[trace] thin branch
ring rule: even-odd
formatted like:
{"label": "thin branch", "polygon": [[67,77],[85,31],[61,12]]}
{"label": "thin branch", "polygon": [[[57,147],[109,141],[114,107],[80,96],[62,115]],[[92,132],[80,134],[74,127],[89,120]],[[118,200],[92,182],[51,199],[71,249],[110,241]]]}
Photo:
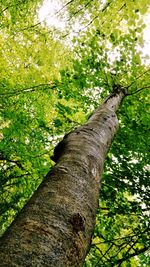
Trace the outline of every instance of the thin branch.
{"label": "thin branch", "polygon": [[55,14],[55,15],[59,13],[66,7],[73,2],[75,1],[73,0],[71,0],[68,2],[63,6],[61,6],[63,7],[59,9]]}
{"label": "thin branch", "polygon": [[[105,253],[104,255],[103,253],[99,247],[96,247],[96,248],[100,253],[102,256],[103,257],[107,260],[106,261],[110,260],[106,257]],[[100,260],[96,263],[95,267],[96,267]]]}
{"label": "thin branch", "polygon": [[114,0],[109,0],[111,1],[105,4],[107,5],[103,7],[102,12],[105,12],[107,8],[108,8],[113,1]]}
{"label": "thin branch", "polygon": [[103,255],[103,257],[106,257],[104,256],[108,254],[108,253],[115,244],[112,242],[111,243],[111,244],[109,248],[107,249]]}
{"label": "thin branch", "polygon": [[38,84],[40,85],[33,86],[28,88],[20,89],[16,91],[7,92],[5,93],[1,93],[1,95],[10,95],[8,96],[18,95],[24,93],[28,92],[27,93],[36,91],[37,88],[41,90],[44,88],[42,87],[46,87],[50,89],[53,89],[57,87],[56,85],[44,84]]}
{"label": "thin branch", "polygon": [[6,11],[9,7],[13,6],[15,5],[11,5],[11,6],[8,7],[8,6],[2,10],[1,14]]}
{"label": "thin branch", "polygon": [[125,6],[126,8],[126,3],[124,3],[118,11],[119,13]]}
{"label": "thin branch", "polygon": [[[42,21],[27,27],[24,28],[17,31],[17,33],[20,32],[30,29],[36,27],[42,23],[43,22],[44,22],[45,19],[42,20]],[[71,0],[63,6],[57,11],[56,12],[54,15],[54,16],[61,12],[62,10],[74,1],[75,0]],[[3,10],[2,9],[2,13],[8,9],[8,8],[13,7],[19,4],[24,4],[25,1],[21,2],[19,1],[18,3],[11,5],[7,7]]]}
{"label": "thin branch", "polygon": [[[77,34],[78,34],[83,31],[83,30],[87,28],[93,23],[96,18],[98,18],[98,15],[96,15],[91,21],[78,31],[73,32]],[[70,32],[65,33],[67,34],[60,36],[63,38],[67,37],[70,33]]]}
{"label": "thin branch", "polygon": [[20,5],[25,3],[25,0],[23,1],[19,1],[16,3],[8,6],[1,11],[1,14],[6,11],[6,10],[10,8],[18,5],[19,4]]}
{"label": "thin branch", "polygon": [[70,19],[71,19],[79,13],[89,5],[92,1],[93,0],[91,0],[82,7],[72,14],[72,16],[67,20],[70,21]]}
{"label": "thin branch", "polygon": [[93,23],[96,18],[98,18],[98,15],[96,15],[91,21],[77,32],[75,33],[79,33],[83,30],[87,28]]}
{"label": "thin branch", "polygon": [[133,241],[132,240],[130,245],[130,242],[128,245],[130,246],[126,252],[128,255],[129,253],[132,249],[135,251],[137,250],[134,248],[134,244],[135,246],[138,242],[138,238],[136,239]]}
{"label": "thin branch", "polygon": [[135,78],[135,79],[131,84],[127,86],[127,89],[133,85],[136,81],[137,80],[143,76],[145,74],[150,71],[150,68],[144,72]]}
{"label": "thin branch", "polygon": [[37,23],[24,28],[18,30],[17,33],[17,34],[26,30],[37,27],[39,25],[41,25],[41,22],[39,22]]}
{"label": "thin branch", "polygon": [[[99,247],[96,247],[102,255],[102,257],[104,257],[106,261],[107,262],[108,262],[108,258],[104,255],[108,255],[107,254],[112,247],[113,245],[112,243],[109,248],[108,248],[104,254],[102,252]],[[94,264],[94,267],[98,267],[100,262],[102,258],[100,258],[97,262],[95,266]]]}
{"label": "thin branch", "polygon": [[[82,28],[80,30],[74,33],[78,34],[84,30],[85,29],[89,27],[95,20],[96,19],[99,17],[99,12],[98,15],[97,15],[89,22]],[[104,8],[100,11],[104,13],[106,10],[110,5],[113,1],[114,0],[109,0],[111,1],[107,3],[105,7],[104,5]],[[67,33],[66,34],[61,36],[63,38],[67,37],[70,33],[69,32]],[[102,24],[104,23],[103,21]]]}
{"label": "thin branch", "polygon": [[[99,14],[95,16],[88,24],[78,31],[78,33],[85,29],[86,28],[87,28],[93,23],[96,18],[98,18]],[[107,3],[105,7],[100,11],[102,12],[103,14],[110,5],[113,1],[114,0],[111,0],[111,1]]]}
{"label": "thin branch", "polygon": [[[57,11],[55,12],[53,16],[55,16],[60,13],[63,9],[74,1],[75,0],[71,0],[63,6]],[[25,28],[22,29],[18,32],[22,31],[32,28],[33,28],[39,25],[46,20],[44,18],[43,20],[35,24]],[[48,13],[47,17],[49,15]]]}
{"label": "thin branch", "polygon": [[146,86],[142,88],[141,88],[136,91],[135,91],[132,93],[128,93],[127,96],[133,95],[145,89],[150,89],[150,86]]}
{"label": "thin branch", "polygon": [[136,252],[130,254],[125,256],[125,257],[122,258],[117,260],[115,263],[116,266],[116,263],[119,267],[121,264],[121,263],[133,257],[145,252],[150,248],[148,247],[143,247],[142,249],[136,250]]}

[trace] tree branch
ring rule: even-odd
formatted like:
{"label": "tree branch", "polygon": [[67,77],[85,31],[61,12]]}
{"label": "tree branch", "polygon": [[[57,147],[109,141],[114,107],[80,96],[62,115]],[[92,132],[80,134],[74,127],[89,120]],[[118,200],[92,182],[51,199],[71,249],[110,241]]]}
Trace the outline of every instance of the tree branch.
{"label": "tree branch", "polygon": [[37,22],[37,23],[26,27],[18,30],[17,33],[17,34],[26,30],[30,30],[29,29],[37,27],[39,25],[41,25],[41,22]]}
{"label": "tree branch", "polygon": [[15,6],[20,5],[25,3],[25,0],[23,1],[19,1],[16,3],[8,6],[2,10],[1,14],[7,10],[8,9]]}
{"label": "tree branch", "polygon": [[127,89],[133,85],[136,81],[137,80],[143,76],[145,74],[150,71],[150,68],[144,72],[135,78],[135,79],[131,84],[127,86]]}
{"label": "tree branch", "polygon": [[143,247],[142,249],[136,250],[136,252],[130,254],[123,257],[124,258],[119,259],[115,262],[115,266],[117,264],[119,267],[120,265],[120,264],[126,260],[127,260],[142,253],[146,252],[149,248],[150,247]]}
{"label": "tree branch", "polygon": [[63,7],[59,9],[55,14],[55,15],[59,13],[66,7],[73,2],[75,1],[73,0],[71,0],[68,2],[63,6],[61,6]]}
{"label": "tree branch", "polygon": [[18,91],[14,91],[3,93],[0,94],[3,95],[8,95],[10,96],[17,95],[28,92],[32,92],[36,91],[37,87],[40,91],[41,89],[42,91],[43,87],[48,87],[43,89],[45,89],[50,88],[48,89],[53,89],[57,87],[56,85],[52,85],[47,83],[48,84],[42,84],[36,85],[28,88],[18,89],[20,90],[15,89]]}
{"label": "tree branch", "polygon": [[133,95],[145,89],[150,89],[150,85],[148,86],[146,86],[137,90],[138,91],[134,91],[133,93],[128,93],[127,96]]}
{"label": "tree branch", "polygon": [[93,0],[91,0],[88,2],[82,7],[72,14],[72,16],[67,20],[70,21],[70,19],[71,19],[79,13],[89,5],[92,1]]}
{"label": "tree branch", "polygon": [[[74,33],[80,34],[79,33],[81,32],[85,29],[89,27],[95,20],[96,19],[99,17],[99,12],[98,15],[97,15],[82,28],[78,31]],[[101,11],[101,12],[105,12],[108,7],[109,7],[113,0],[110,0],[103,8]],[[67,37],[70,33],[69,32],[64,35],[60,37],[64,38]],[[102,25],[104,23],[103,21]]]}

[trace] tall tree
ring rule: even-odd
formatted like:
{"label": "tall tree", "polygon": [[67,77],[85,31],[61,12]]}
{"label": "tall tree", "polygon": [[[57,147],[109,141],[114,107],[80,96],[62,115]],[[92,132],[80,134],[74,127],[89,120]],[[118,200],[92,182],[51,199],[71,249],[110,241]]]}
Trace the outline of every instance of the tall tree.
{"label": "tall tree", "polygon": [[[3,9],[0,15],[2,19],[0,37],[2,46],[0,59],[1,67],[0,89],[2,97],[0,107],[1,112],[0,157],[0,223],[1,227],[0,232],[2,234],[16,215],[39,185],[43,178],[54,163],[50,158],[53,148],[64,135],[80,125],[84,124],[93,110],[116,88],[127,88],[130,96],[126,98],[118,112],[120,125],[120,129],[107,155],[103,176],[95,228],[90,251],[85,262],[85,266],[129,266],[138,266],[149,265],[147,249],[149,245],[149,201],[148,188],[149,166],[148,146],[149,142],[148,91],[150,82],[149,69],[143,63],[147,62],[139,52],[139,47],[144,45],[142,34],[144,27],[143,16],[148,9],[149,0],[127,1],[86,1],[80,0],[64,1],[56,13],[60,18],[64,16],[67,26],[62,32],[54,27],[45,27],[35,14],[36,5],[39,1],[3,1],[0,5]],[[69,216],[69,223],[73,226],[72,219],[76,222],[75,231],[79,232],[78,226],[84,229],[85,219],[80,218],[80,212],[74,214],[73,209]],[[68,135],[56,150],[56,154],[53,159],[56,159],[60,148],[67,146],[72,134]],[[47,221],[43,223],[47,226]]]}
{"label": "tall tree", "polygon": [[99,183],[106,155],[115,134],[118,128],[118,122],[116,112],[123,98],[127,93],[125,89],[117,86],[114,91],[94,113],[90,118],[87,123],[65,136],[63,140],[56,146],[54,153],[53,160],[57,163],[53,170],[48,174],[35,193],[16,220],[6,232],[1,239],[0,244],[0,255],[3,260],[3,265],[10,266],[14,265],[19,266],[82,266],[86,255],[89,248],[95,220],[96,210],[98,206],[99,190],[100,186]]}

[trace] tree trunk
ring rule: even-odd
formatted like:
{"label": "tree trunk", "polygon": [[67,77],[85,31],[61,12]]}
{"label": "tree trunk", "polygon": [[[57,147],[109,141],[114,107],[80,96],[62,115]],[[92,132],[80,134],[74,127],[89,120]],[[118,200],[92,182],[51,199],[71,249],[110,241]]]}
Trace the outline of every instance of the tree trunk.
{"label": "tree trunk", "polygon": [[115,113],[126,93],[122,88],[115,90],[94,113],[87,122],[82,126],[65,136],[63,140],[56,146],[53,158],[56,164],[52,171],[49,172],[42,183],[24,208],[0,240],[0,266],[14,267],[40,267],[44,266],[59,267],[63,267],[67,266],[78,267],[83,266],[84,260],[89,248],[95,221],[96,211],[98,204],[100,184],[100,180],[106,155],[118,128],[118,121]]}

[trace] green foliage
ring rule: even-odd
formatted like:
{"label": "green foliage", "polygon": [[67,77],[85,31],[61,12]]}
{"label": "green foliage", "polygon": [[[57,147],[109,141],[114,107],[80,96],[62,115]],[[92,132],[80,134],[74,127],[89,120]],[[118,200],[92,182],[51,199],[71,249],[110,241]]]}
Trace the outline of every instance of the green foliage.
{"label": "green foliage", "polygon": [[[39,22],[37,14],[41,1],[6,1],[2,0],[0,6],[1,27],[0,36],[1,49],[0,54],[0,68],[1,72],[0,83],[0,119],[1,123],[0,142],[0,233],[2,234],[38,186],[47,172],[54,164],[50,158],[53,153],[53,148],[63,135],[79,125],[84,123],[90,114],[117,85],[127,87],[130,95],[125,99],[118,113],[120,124],[120,129],[117,135],[108,155],[103,176],[99,207],[97,213],[96,224],[90,251],[85,262],[85,266],[149,266],[148,252],[149,242],[149,185],[148,180],[150,167],[149,158],[149,93],[150,79],[148,66],[144,66],[139,53],[135,47],[144,45],[142,34],[144,27],[143,15],[148,11],[149,0],[122,1],[108,1],[104,4],[100,1],[86,1],[76,0],[68,2],[64,1],[62,9],[59,13],[60,17],[67,12],[67,26],[64,30],[66,39],[62,37],[62,33]],[[74,33],[74,23],[80,23],[80,29],[78,35]]]}

